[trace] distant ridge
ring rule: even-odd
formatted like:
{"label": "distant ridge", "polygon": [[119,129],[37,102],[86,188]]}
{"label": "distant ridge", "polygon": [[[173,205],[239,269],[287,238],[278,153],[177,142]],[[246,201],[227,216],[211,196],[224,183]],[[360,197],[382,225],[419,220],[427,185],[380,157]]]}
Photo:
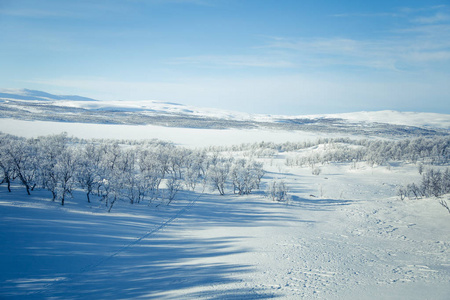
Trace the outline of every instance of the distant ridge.
{"label": "distant ridge", "polygon": [[56,95],[41,91],[36,90],[24,89],[0,89],[0,98],[9,99],[29,101],[51,101],[60,100],[83,101],[99,101],[91,98],[74,95]]}
{"label": "distant ridge", "polygon": [[367,111],[331,114],[309,115],[283,115],[255,114],[211,108],[204,108],[176,103],[150,100],[131,101],[127,100],[96,100],[91,98],[74,95],[56,95],[41,91],[26,89],[0,89],[0,118],[10,118],[22,120],[39,120],[44,121],[110,124],[149,125],[169,127],[213,129],[244,128],[250,129],[265,128],[281,130],[298,130],[320,132],[338,132],[342,133],[357,132],[363,135],[383,134],[399,136],[415,136],[446,135],[450,134],[450,114],[415,112],[404,112],[388,110],[380,111]]}

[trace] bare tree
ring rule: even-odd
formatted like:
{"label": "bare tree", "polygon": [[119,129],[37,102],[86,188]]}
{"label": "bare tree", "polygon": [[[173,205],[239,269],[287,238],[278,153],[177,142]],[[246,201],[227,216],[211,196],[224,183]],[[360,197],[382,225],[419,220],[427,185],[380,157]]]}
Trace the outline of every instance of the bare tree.
{"label": "bare tree", "polygon": [[445,208],[446,208],[449,213],[450,213],[450,209],[448,204],[446,200],[442,199],[440,199],[439,203]]}

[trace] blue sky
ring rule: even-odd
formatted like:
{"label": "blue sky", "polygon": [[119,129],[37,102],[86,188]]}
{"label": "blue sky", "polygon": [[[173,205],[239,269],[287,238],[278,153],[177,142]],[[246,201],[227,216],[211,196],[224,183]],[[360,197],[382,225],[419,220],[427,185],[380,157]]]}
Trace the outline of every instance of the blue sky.
{"label": "blue sky", "polygon": [[156,100],[266,114],[309,114],[391,109],[405,111],[421,111],[450,113],[450,1],[345,1],[249,0],[170,0],[50,1],[0,0],[0,87],[37,89],[60,94],[76,94],[100,99],[129,100]]}

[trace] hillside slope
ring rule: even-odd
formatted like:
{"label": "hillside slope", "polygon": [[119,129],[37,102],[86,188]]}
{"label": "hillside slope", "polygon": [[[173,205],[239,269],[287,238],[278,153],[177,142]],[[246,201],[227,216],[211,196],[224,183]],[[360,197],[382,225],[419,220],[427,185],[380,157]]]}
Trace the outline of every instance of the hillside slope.
{"label": "hillside slope", "polygon": [[450,128],[450,115],[444,114],[389,111],[371,112],[361,112],[327,115],[297,116],[256,115],[208,108],[199,108],[180,104],[155,101],[101,101],[79,96],[62,96],[27,89],[23,90],[4,90],[0,94],[0,118],[62,122],[105,124],[150,125],[185,128],[227,129],[233,128],[240,129],[252,129],[297,130],[313,132],[345,133],[349,132],[362,135],[376,135],[381,134],[395,136],[414,135],[418,136],[433,135],[447,135]]}

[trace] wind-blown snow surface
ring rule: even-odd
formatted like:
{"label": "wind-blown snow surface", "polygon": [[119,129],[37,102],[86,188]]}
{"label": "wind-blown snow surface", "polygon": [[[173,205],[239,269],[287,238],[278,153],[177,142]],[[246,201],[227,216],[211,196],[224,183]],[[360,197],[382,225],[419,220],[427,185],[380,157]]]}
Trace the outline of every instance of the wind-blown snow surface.
{"label": "wind-blown snow surface", "polygon": [[419,177],[415,166],[407,166],[370,168],[363,164],[352,167],[346,164],[326,165],[319,176],[312,176],[309,169],[289,168],[284,166],[281,159],[265,160],[268,171],[266,182],[272,177],[284,177],[291,188],[292,200],[288,205],[270,201],[260,193],[246,196],[183,193],[169,206],[116,204],[111,214],[106,213],[98,199],[89,205],[79,192],[63,207],[50,201],[48,192],[36,192],[29,198],[18,185],[10,195],[4,186],[0,186],[0,220],[2,245],[0,255],[0,298],[13,299],[230,299],[260,299],[269,298],[296,299],[448,299],[450,278],[450,245],[448,231],[450,217],[435,199],[399,201],[394,195],[397,185],[417,181]]}

